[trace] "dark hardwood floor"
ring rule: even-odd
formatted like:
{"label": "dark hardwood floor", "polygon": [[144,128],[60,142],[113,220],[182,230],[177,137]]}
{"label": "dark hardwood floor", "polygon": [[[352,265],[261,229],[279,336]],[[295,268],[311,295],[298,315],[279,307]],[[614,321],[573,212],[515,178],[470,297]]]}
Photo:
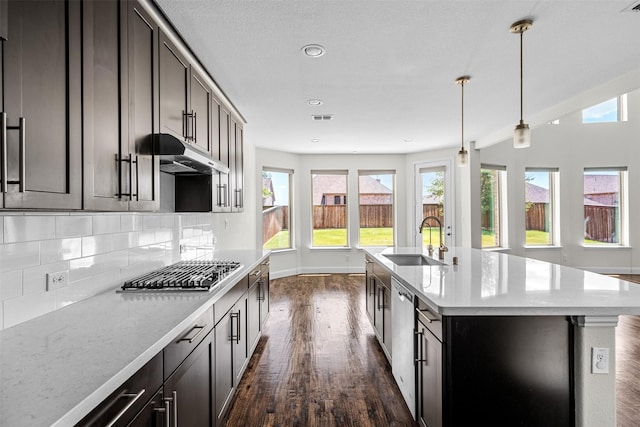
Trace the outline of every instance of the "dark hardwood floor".
{"label": "dark hardwood floor", "polygon": [[389,365],[377,342],[365,311],[364,290],[364,275],[291,276],[271,281],[271,313],[258,347],[242,380],[226,418],[227,426],[376,426],[416,426],[393,379]]}
{"label": "dark hardwood floor", "polygon": [[[364,275],[320,275],[316,276],[294,276],[271,281],[271,314],[257,349],[241,382],[226,419],[228,426],[416,426],[391,375],[390,368],[377,342],[364,309]],[[640,425],[640,316],[621,316],[616,334],[617,427],[636,427]],[[620,277],[640,284],[640,275]]]}

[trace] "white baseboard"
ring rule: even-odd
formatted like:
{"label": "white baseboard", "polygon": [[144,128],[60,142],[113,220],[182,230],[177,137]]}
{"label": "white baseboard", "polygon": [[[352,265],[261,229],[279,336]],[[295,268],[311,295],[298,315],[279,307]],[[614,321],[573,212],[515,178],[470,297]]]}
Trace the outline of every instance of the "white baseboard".
{"label": "white baseboard", "polygon": [[275,279],[303,274],[361,274],[365,272],[364,266],[360,267],[359,266],[345,267],[308,267],[275,271],[270,271],[270,278]]}

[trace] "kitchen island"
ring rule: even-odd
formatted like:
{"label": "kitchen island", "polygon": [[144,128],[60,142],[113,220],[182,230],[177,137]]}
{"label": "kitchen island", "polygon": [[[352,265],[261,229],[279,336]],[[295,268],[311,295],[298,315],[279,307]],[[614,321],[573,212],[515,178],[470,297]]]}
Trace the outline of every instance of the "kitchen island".
{"label": "kitchen island", "polygon": [[[270,254],[261,250],[240,250],[236,251],[214,251],[213,258],[232,259],[240,262],[242,266],[223,279],[211,292],[179,291],[122,294],[112,290],[10,328],[0,331],[0,425],[9,427],[18,426],[72,426],[78,422],[133,375],[153,359],[203,315],[211,315],[212,308],[234,289],[236,284],[256,269]],[[147,390],[145,396],[153,395],[154,390]],[[225,313],[215,313],[217,318]]]}
{"label": "kitchen island", "polygon": [[[378,278],[388,275],[416,296],[416,308],[427,315],[424,324],[438,325],[435,332],[442,344],[442,391],[443,425],[464,425],[461,420],[475,420],[474,425],[491,425],[490,417],[504,412],[531,413],[539,418],[520,420],[518,425],[543,425],[544,414],[557,411],[550,425],[602,426],[615,424],[615,328],[619,314],[640,314],[640,286],[597,274],[535,260],[499,253],[466,248],[451,248],[441,261],[419,248],[370,248],[365,250],[368,273],[371,265]],[[591,373],[591,348],[604,348],[609,350],[608,374]],[[505,425],[506,415],[493,425]],[[551,402],[565,402],[553,409]],[[391,360],[399,355],[389,354]],[[398,258],[393,255],[409,255]]]}

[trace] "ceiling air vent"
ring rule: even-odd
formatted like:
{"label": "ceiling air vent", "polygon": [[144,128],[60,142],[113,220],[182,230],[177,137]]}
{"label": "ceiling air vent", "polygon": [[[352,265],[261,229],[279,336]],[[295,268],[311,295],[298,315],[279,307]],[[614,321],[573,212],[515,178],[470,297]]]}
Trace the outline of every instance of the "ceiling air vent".
{"label": "ceiling air vent", "polygon": [[640,12],[640,2],[635,2],[628,7],[622,10],[622,12]]}
{"label": "ceiling air vent", "polygon": [[333,115],[329,115],[312,115],[312,120],[317,121],[329,121],[333,119]]}

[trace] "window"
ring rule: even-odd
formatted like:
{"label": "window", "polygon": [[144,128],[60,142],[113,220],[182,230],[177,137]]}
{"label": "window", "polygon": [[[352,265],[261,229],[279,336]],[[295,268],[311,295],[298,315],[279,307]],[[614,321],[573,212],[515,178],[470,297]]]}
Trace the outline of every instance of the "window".
{"label": "window", "polygon": [[359,246],[394,246],[394,189],[395,171],[359,171]]}
{"label": "window", "polygon": [[263,241],[263,248],[272,250],[287,249],[292,248],[291,223],[292,214],[291,209],[291,194],[293,171],[289,170],[270,168],[263,168],[262,177],[262,219]]}
{"label": "window", "polygon": [[612,122],[627,121],[627,95],[625,94],[582,110],[582,123],[605,123]]}
{"label": "window", "polygon": [[497,248],[506,246],[507,239],[506,232],[507,228],[505,211],[506,207],[506,168],[502,166],[493,166],[483,165],[481,169],[481,216],[482,238],[482,248]]}
{"label": "window", "polygon": [[548,246],[556,244],[559,240],[556,235],[559,228],[556,223],[559,216],[556,211],[558,204],[556,200],[556,188],[558,188],[557,182],[559,173],[557,169],[531,168],[525,168],[525,245],[530,246]]}
{"label": "window", "polygon": [[312,247],[348,247],[348,219],[346,202],[347,198],[347,179],[348,171],[311,171],[312,181]]}
{"label": "window", "polygon": [[[444,228],[445,216],[444,206],[445,196],[445,166],[425,167],[419,170],[420,175],[421,195],[421,215],[419,221],[429,216],[438,218]],[[430,221],[423,227],[422,236],[422,246],[425,247],[430,244],[436,249],[440,244],[440,235],[438,225],[435,221]]]}
{"label": "window", "polygon": [[605,245],[609,244],[622,245],[627,243],[626,232],[627,228],[626,199],[627,167],[620,168],[584,168],[584,245]]}

